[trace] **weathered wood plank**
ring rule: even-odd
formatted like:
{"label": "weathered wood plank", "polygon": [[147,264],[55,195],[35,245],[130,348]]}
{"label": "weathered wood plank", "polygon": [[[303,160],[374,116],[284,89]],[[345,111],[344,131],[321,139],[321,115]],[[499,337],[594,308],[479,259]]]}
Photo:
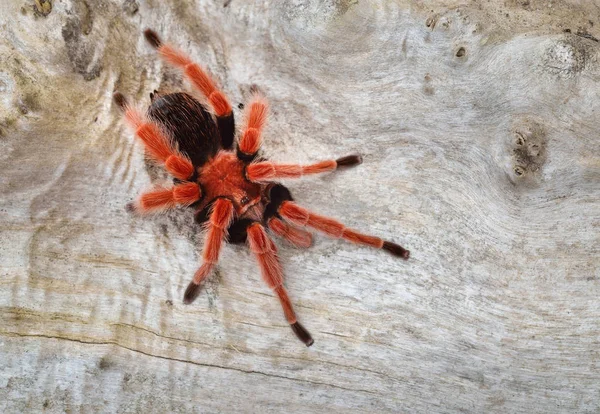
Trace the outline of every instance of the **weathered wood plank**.
{"label": "weathered wood plank", "polygon": [[[312,2],[171,1],[54,2],[51,10],[9,1],[0,5],[0,134],[2,142],[0,215],[2,270],[0,297],[0,412],[48,412],[170,412],[597,412],[600,408],[598,349],[600,338],[600,158],[598,6],[591,2],[490,2],[465,6],[452,2],[432,2],[426,9],[403,2],[336,1]],[[132,218],[122,207],[140,191],[165,177],[147,164],[110,100],[117,88],[147,106],[149,91],[181,89],[181,77],[158,62],[140,32],[151,26],[211,69],[235,103],[245,101],[254,83],[267,94],[272,106],[264,153],[275,160],[301,162],[361,152],[365,163],[351,170],[288,183],[298,201],[316,211],[342,219],[347,225],[401,242],[412,251],[411,261],[400,261],[380,252],[318,237],[311,249],[301,250],[279,243],[289,290],[300,318],[313,335],[316,345],[306,350],[290,332],[276,299],[263,284],[253,258],[244,247],[226,247],[217,271],[193,306],[182,305],[183,292],[198,264],[201,236],[189,212],[179,211],[150,219]]]}

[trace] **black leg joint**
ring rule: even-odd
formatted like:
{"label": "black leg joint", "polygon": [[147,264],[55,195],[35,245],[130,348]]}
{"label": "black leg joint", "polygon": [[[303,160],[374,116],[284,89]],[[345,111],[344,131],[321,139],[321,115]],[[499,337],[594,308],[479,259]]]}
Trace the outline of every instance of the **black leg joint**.
{"label": "black leg joint", "polygon": [[208,205],[196,213],[194,219],[197,224],[202,225],[208,221],[210,216],[210,206],[212,205]]}
{"label": "black leg joint", "polygon": [[182,180],[177,178],[173,178],[173,182],[175,185],[180,184],[186,182],[197,182],[198,180],[198,173],[196,169],[194,169],[194,171],[192,175],[187,179],[186,180]]}
{"label": "black leg joint", "polygon": [[228,242],[234,244],[242,244],[246,242],[247,238],[247,228],[256,221],[246,218],[244,219],[236,220],[229,226],[228,231]]}
{"label": "black leg joint", "polygon": [[218,128],[221,136],[221,145],[223,149],[228,150],[232,149],[234,139],[235,131],[235,124],[233,110],[229,115],[221,116],[216,116]]}
{"label": "black leg joint", "polygon": [[280,184],[275,184],[270,188],[269,196],[270,202],[266,205],[265,210],[263,217],[264,222],[267,223],[271,218],[275,216],[279,218],[278,211],[284,201],[294,201],[290,191],[284,186]]}
{"label": "black leg joint", "polygon": [[237,147],[236,153],[238,158],[239,159],[246,163],[250,163],[255,160],[258,154],[258,152],[251,154],[247,154],[241,151],[238,145]]}

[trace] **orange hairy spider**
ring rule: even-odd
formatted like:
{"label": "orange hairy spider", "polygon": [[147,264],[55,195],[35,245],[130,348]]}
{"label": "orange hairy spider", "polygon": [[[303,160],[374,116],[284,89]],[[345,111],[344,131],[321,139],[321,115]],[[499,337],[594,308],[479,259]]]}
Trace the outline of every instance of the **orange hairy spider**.
{"label": "orange hairy spider", "polygon": [[397,244],[349,229],[336,220],[315,214],[295,203],[288,188],[272,180],[325,172],[359,164],[362,160],[360,156],[352,155],[333,160],[327,160],[308,165],[278,164],[257,157],[267,116],[268,105],[264,97],[256,94],[245,107],[244,123],[234,149],[235,124],[231,106],[227,98],[205,71],[185,54],[162,42],[154,31],[146,30],[143,35],[165,61],[181,69],[186,77],[205,97],[213,113],[191,96],[182,92],[165,95],[151,94],[151,105],[146,116],[128,105],[123,95],[117,92],[113,95],[116,102],[124,111],[126,119],[144,145],[148,155],[161,164],[174,178],[174,185],[170,188],[155,189],[142,194],[135,203],[129,205],[130,209],[139,213],[159,212],[178,206],[188,206],[195,209],[197,222],[206,226],[206,236],[203,252],[203,262],[185,291],[184,302],[189,305],[198,295],[202,284],[216,263],[224,240],[234,243],[247,243],[256,257],[264,280],[279,298],[286,318],[297,337],[308,346],[314,344],[311,335],[298,321],[283,283],[283,272],[277,256],[277,249],[268,234],[267,229],[299,247],[309,247],[313,236],[302,227],[310,227],[332,237],[385,250],[406,260],[410,252]]}

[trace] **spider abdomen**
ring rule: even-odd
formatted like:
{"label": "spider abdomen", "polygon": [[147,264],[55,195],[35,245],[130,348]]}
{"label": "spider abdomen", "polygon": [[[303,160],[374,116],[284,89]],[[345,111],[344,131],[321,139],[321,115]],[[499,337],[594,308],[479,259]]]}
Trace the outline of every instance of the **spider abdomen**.
{"label": "spider abdomen", "polygon": [[205,109],[203,105],[187,93],[174,93],[169,95],[156,96],[148,110],[149,117],[161,125],[178,147],[179,151],[188,157],[196,168],[205,164],[207,160],[215,156],[220,147],[220,138],[218,128],[211,114]]}

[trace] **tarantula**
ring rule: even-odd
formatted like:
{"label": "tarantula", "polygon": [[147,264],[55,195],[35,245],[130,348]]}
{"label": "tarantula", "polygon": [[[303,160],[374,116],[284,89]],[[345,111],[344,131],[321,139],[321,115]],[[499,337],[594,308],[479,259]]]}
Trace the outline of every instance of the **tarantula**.
{"label": "tarantula", "polygon": [[313,236],[302,227],[311,227],[329,236],[385,250],[404,259],[408,259],[409,251],[397,244],[357,232],[332,219],[314,213],[296,204],[287,188],[273,180],[325,172],[359,164],[363,161],[357,154],[307,165],[277,164],[258,157],[269,106],[263,96],[256,93],[245,107],[244,124],[234,150],[235,123],[231,105],[223,92],[219,90],[209,75],[185,54],[162,41],[154,31],[148,29],[144,33],[146,39],[165,61],[183,70],[185,77],[203,94],[210,109],[188,94],[180,92],[165,95],[151,94],[151,103],[146,116],[129,105],[123,95],[118,92],[114,94],[115,102],[124,110],[125,118],[145,147],[147,155],[162,165],[174,178],[172,188],[159,188],[143,193],[135,202],[128,205],[130,210],[141,214],[159,212],[178,206],[188,206],[195,209],[195,221],[206,226],[206,237],[203,252],[203,262],[185,291],[183,302],[189,304],[198,296],[201,285],[217,262],[223,241],[227,239],[231,243],[243,243],[247,241],[259,264],[264,281],[278,296],[287,320],[297,337],[307,346],[314,344],[311,335],[298,321],[283,283],[283,274],[275,245],[267,233],[267,229],[299,247],[309,247]]}

